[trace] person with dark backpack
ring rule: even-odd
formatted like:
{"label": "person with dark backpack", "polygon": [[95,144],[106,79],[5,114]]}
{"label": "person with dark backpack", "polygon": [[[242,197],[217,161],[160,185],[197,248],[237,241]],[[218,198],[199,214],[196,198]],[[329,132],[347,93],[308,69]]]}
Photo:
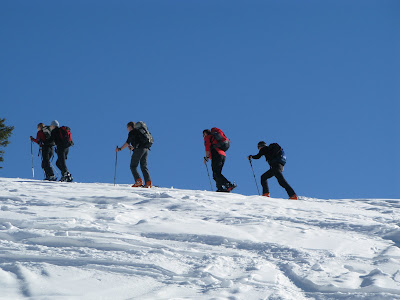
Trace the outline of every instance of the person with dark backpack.
{"label": "person with dark backpack", "polygon": [[229,148],[230,142],[221,129],[215,127],[210,130],[206,128],[203,132],[203,136],[205,145],[206,155],[204,158],[204,163],[205,165],[210,158],[211,160],[211,165],[213,173],[213,178],[216,182],[217,192],[230,192],[237,186],[233,182],[233,184],[222,175],[222,171],[226,158],[226,152]]}
{"label": "person with dark backpack", "polygon": [[286,157],[284,152],[280,145],[276,143],[273,143],[268,146],[264,141],[260,141],[257,146],[260,152],[256,155],[249,155],[248,160],[261,158],[261,156],[265,156],[267,161],[271,168],[261,176],[261,182],[263,189],[263,196],[270,197],[269,189],[267,180],[274,176],[277,178],[278,182],[286,191],[288,193],[289,199],[295,200],[299,199],[292,188],[285,179],[282,173],[286,162]]}
{"label": "person with dark backpack", "polygon": [[154,141],[152,136],[144,122],[137,122],[136,124],[132,122],[127,123],[128,137],[122,148],[116,147],[115,151],[118,152],[128,147],[129,149],[133,151],[131,158],[130,168],[135,181],[132,187],[143,187],[143,181],[138,172],[137,168],[140,162],[140,167],[145,181],[144,188],[149,188],[153,187],[149,171],[147,167],[147,161],[150,148]]}
{"label": "person with dark backpack", "polygon": [[56,162],[56,166],[60,169],[62,177],[61,177],[60,181],[71,182],[73,181],[73,179],[67,168],[66,163],[67,158],[69,151],[69,147],[74,144],[72,138],[70,128],[65,126],[59,127],[59,121],[55,120],[51,122],[50,130],[51,128],[51,138],[54,142],[56,146],[56,151],[58,158]]}
{"label": "person with dark backpack", "polygon": [[55,181],[57,179],[54,174],[50,161],[53,156],[53,149],[54,143],[51,138],[51,132],[49,127],[44,125],[42,122],[37,125],[37,135],[36,139],[30,136],[30,140],[38,144],[40,148],[39,152],[40,151],[42,155],[42,168],[45,173],[45,180],[51,181]]}

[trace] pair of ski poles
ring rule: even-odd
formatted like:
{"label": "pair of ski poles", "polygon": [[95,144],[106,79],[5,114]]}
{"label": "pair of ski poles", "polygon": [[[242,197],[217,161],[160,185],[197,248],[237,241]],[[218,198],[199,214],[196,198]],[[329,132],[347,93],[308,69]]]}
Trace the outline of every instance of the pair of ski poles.
{"label": "pair of ski poles", "polygon": [[[260,194],[260,193],[257,181],[255,175],[251,159],[249,159],[250,164],[252,171],[253,175],[256,185],[259,196]],[[206,164],[205,163],[206,167],[208,176],[210,184],[211,191],[213,191],[211,180],[209,172],[208,165]],[[205,160],[206,162],[206,158],[204,158]]]}

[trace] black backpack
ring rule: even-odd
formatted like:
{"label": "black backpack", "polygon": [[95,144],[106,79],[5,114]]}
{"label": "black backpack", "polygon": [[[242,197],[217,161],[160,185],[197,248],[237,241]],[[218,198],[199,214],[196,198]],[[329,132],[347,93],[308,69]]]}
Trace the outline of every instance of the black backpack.
{"label": "black backpack", "polygon": [[154,140],[145,123],[141,121],[136,123],[135,124],[135,128],[139,133],[138,138],[139,136],[139,146],[146,148],[150,148],[154,142]]}
{"label": "black backpack", "polygon": [[49,146],[54,146],[55,144],[51,137],[51,131],[50,126],[44,126],[42,130],[45,136],[45,138],[44,145]]}
{"label": "black backpack", "polygon": [[285,153],[283,149],[280,145],[276,143],[273,143],[269,145],[269,146],[272,156],[270,163],[279,163],[283,165],[287,164],[286,163],[286,157]]}

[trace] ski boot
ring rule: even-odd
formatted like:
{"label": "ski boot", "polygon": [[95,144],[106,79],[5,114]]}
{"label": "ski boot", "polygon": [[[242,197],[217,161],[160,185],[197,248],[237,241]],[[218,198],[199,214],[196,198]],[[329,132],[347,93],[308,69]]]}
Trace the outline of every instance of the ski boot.
{"label": "ski boot", "polygon": [[235,182],[233,183],[228,183],[226,190],[227,192],[231,192],[233,189],[237,187],[236,183]]}
{"label": "ski boot", "polygon": [[73,179],[70,173],[68,172],[67,171],[64,175],[64,176],[61,177],[60,181],[63,182],[72,182],[73,180]]}
{"label": "ski boot", "polygon": [[51,176],[49,176],[44,179],[46,181],[55,181],[58,179],[53,175]]}
{"label": "ski boot", "polygon": [[270,197],[270,193],[265,193],[261,196],[267,197]]}
{"label": "ski boot", "polygon": [[225,188],[222,186],[217,186],[217,188],[216,192],[227,192],[226,188]]}
{"label": "ski boot", "polygon": [[135,184],[132,185],[132,187],[142,187],[143,186],[143,182],[141,178],[140,178],[136,180]]}
{"label": "ski boot", "polygon": [[144,188],[152,188],[153,187],[152,182],[153,181],[147,181],[144,186]]}
{"label": "ski boot", "polygon": [[295,194],[293,195],[288,199],[291,200],[298,200],[298,196]]}

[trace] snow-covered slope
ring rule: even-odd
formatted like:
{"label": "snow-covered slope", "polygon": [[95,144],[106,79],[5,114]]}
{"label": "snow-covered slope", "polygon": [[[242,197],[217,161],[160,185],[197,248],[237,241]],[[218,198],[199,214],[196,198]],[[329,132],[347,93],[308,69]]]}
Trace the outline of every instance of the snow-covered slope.
{"label": "snow-covered slope", "polygon": [[46,182],[22,179],[0,179],[0,299],[251,299],[400,299],[400,200],[378,199],[325,200],[304,198],[300,201],[197,191],[160,188],[136,189],[123,185]]}

